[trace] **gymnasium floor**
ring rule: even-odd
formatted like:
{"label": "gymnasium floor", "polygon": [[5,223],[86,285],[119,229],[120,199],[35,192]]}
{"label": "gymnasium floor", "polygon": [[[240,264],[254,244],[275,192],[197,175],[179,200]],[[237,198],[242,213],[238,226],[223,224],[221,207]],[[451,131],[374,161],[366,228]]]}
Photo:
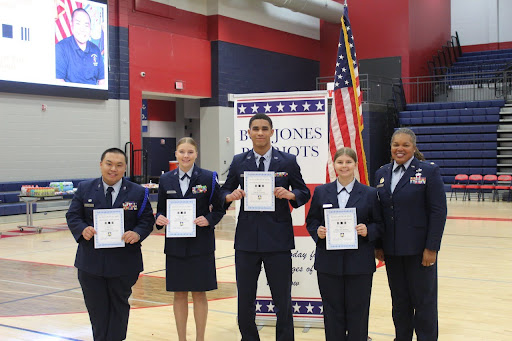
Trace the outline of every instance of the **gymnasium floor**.
{"label": "gymnasium floor", "polygon": [[[439,259],[439,303],[440,341],[509,340],[512,336],[512,202],[448,201],[448,218]],[[66,227],[63,211],[35,215],[35,224],[43,227],[43,233],[18,232],[16,226],[24,222],[25,216],[0,217],[0,336],[0,340],[92,340],[90,325],[73,264],[77,245]],[[145,270],[135,287],[131,300],[132,307],[127,340],[178,340],[172,313],[172,294],[166,292],[163,249],[164,235],[155,230],[143,243]],[[209,293],[209,311],[206,340],[234,341],[240,339],[236,322],[236,294],[233,245],[234,225],[233,211],[231,209],[217,228],[217,273],[220,289]],[[393,341],[390,295],[384,268],[379,268],[374,277],[369,330],[374,341]],[[324,338],[323,329],[311,329],[305,334],[300,327],[295,329],[296,341],[320,340]],[[264,327],[260,332],[261,340],[275,340],[274,327]],[[189,311],[188,340],[195,340],[195,329],[192,310]]]}

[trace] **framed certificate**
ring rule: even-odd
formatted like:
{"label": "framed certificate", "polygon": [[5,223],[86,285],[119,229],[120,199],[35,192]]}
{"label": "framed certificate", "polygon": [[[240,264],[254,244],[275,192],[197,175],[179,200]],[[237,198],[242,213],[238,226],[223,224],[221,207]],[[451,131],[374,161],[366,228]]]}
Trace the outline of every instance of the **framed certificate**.
{"label": "framed certificate", "polygon": [[274,193],[275,185],[275,172],[250,171],[244,171],[244,190],[246,195],[244,201],[244,211],[275,211],[275,197]]}
{"label": "framed certificate", "polygon": [[103,248],[110,248],[125,247],[125,243],[122,239],[124,232],[124,210],[121,208],[117,209],[101,209],[93,210],[94,229],[97,231],[94,237],[94,246],[96,249]]}
{"label": "framed certificate", "polygon": [[196,226],[193,222],[196,217],[196,199],[167,199],[167,218],[169,219],[169,223],[166,228],[166,238],[196,237]]}
{"label": "framed certificate", "polygon": [[325,223],[327,228],[326,243],[326,250],[352,249],[358,249],[358,241],[357,232],[355,228],[357,224],[357,217],[356,208],[336,208],[334,209],[328,209],[324,210]]}

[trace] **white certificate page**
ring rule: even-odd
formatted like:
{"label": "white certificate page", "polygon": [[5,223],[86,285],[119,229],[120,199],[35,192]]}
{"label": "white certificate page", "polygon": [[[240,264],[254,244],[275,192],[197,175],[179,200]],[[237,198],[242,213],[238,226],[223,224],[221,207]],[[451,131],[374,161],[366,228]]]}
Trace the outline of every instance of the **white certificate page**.
{"label": "white certificate page", "polygon": [[275,184],[275,172],[250,171],[244,171],[244,190],[246,195],[244,201],[244,211],[275,211],[275,198],[274,194]]}
{"label": "white certificate page", "polygon": [[326,243],[326,250],[352,249],[358,249],[358,243],[357,232],[355,228],[357,224],[357,219],[356,208],[345,208],[343,209],[330,209],[324,210],[325,222],[327,230]]}
{"label": "white certificate page", "polygon": [[193,221],[196,219],[196,199],[167,199],[167,218],[169,219],[169,223],[166,228],[166,238],[196,237],[196,226]]}
{"label": "white certificate page", "polygon": [[103,248],[110,248],[125,247],[125,243],[122,239],[124,232],[124,210],[121,208],[117,209],[105,209],[93,210],[94,229],[97,231],[94,237],[94,244],[96,249]]}

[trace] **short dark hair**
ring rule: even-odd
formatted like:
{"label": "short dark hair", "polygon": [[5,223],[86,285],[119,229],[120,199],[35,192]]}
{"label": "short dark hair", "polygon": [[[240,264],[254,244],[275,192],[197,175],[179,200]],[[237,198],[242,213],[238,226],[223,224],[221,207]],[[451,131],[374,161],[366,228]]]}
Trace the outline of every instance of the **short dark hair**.
{"label": "short dark hair", "polygon": [[265,114],[261,113],[258,113],[251,117],[249,123],[249,128],[251,128],[252,123],[254,120],[261,119],[265,120],[269,122],[271,128],[273,128],[273,124],[271,118]]}
{"label": "short dark hair", "polygon": [[75,13],[79,12],[83,12],[87,14],[88,17],[90,22],[91,22],[91,18],[89,14],[85,9],[81,8],[79,8],[75,9],[72,13],[71,18],[72,21],[74,19]]}
{"label": "short dark hair", "polygon": [[103,152],[101,156],[101,160],[99,161],[103,161],[107,153],[123,154],[121,155],[123,155],[125,159],[125,163],[128,163],[128,159],[126,154],[125,153],[125,152],[118,148],[109,148]]}

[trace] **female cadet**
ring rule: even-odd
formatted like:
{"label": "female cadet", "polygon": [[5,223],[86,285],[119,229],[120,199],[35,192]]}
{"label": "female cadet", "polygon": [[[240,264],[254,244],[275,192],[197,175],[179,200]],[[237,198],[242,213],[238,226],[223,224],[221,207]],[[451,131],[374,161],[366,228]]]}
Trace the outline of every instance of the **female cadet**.
{"label": "female cadet", "polygon": [[393,161],[379,169],[375,176],[385,227],[382,239],[382,248],[376,249],[376,258],[385,262],[392,299],[392,314],[395,327],[396,341],[411,341],[415,329],[418,341],[437,341],[438,333],[437,300],[437,251],[439,250],[447,213],[446,200],[443,183],[438,165],[421,161],[422,156],[416,148],[416,137],[412,129],[400,128],[394,132],[391,142],[391,154]]}
{"label": "female cadet", "polygon": [[[363,185],[355,179],[355,170],[357,166],[357,157],[355,151],[349,148],[342,148],[336,152],[334,159],[334,166],[337,176],[337,181],[316,187],[306,221],[308,231],[316,243],[315,268],[317,272],[318,282],[324,310],[324,320],[326,340],[366,341],[368,333],[368,320],[373,273],[376,271],[373,242],[380,236],[382,230],[380,210],[376,189]],[[326,236],[327,230],[324,218],[324,210],[331,208],[352,208],[356,208],[357,216],[357,222],[358,248],[349,250],[326,250]]]}
{"label": "female cadet", "polygon": [[170,222],[166,216],[166,199],[196,199],[196,212],[197,218],[193,221],[197,226],[195,238],[166,238],[165,243],[166,265],[166,290],[174,292],[174,312],[178,335],[180,341],[186,340],[186,325],[188,314],[188,291],[192,292],[196,330],[196,341],[204,340],[208,308],[206,291],[217,289],[216,273],[214,252],[215,248],[214,227],[221,219],[225,213],[219,198],[220,191],[215,175],[210,171],[200,168],[194,164],[198,154],[197,146],[194,140],[188,136],[178,140],[175,155],[179,165],[178,169],[165,173],[160,179],[156,222],[157,228],[162,228]]}

